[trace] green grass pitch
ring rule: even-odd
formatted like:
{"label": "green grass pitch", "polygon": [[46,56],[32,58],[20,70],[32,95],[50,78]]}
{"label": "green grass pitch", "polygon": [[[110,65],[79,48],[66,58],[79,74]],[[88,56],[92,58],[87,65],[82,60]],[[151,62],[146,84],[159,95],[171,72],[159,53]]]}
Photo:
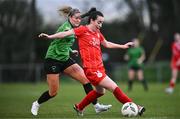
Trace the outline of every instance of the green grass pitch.
{"label": "green grass pitch", "polygon": [[[111,93],[107,91],[105,95],[99,99],[100,103],[108,104],[112,104],[114,106],[108,111],[96,115],[92,105],[89,105],[86,109],[83,117],[78,117],[72,107],[73,105],[81,100],[85,94],[82,87],[80,83],[74,82],[61,82],[61,83],[58,95],[54,98],[50,100],[42,105],[39,111],[39,115],[35,118],[44,119],[53,119],[51,118],[63,119],[61,118],[68,119],[79,118],[88,119],[92,118],[99,119],[125,119],[128,117],[123,117],[120,112],[122,104],[117,101]],[[137,117],[135,118],[150,119],[176,119],[180,118],[180,84],[177,84],[175,91],[172,95],[165,94],[164,89],[169,84],[164,84],[150,83],[149,86],[150,90],[147,92],[144,91],[140,83],[136,82],[134,85],[132,92],[127,92],[127,88],[125,83],[117,82],[121,89],[138,104],[141,104],[145,106],[147,110],[142,117]],[[11,83],[9,84],[0,84],[0,119],[21,119],[34,118],[31,114],[30,110],[32,102],[39,97],[41,93],[47,90],[47,83],[38,83],[34,84],[28,83]]]}

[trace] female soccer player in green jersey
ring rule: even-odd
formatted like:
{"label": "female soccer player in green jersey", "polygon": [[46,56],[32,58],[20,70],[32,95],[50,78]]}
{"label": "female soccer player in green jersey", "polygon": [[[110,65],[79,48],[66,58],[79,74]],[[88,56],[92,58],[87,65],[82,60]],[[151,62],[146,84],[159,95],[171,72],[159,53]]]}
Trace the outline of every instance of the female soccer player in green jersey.
{"label": "female soccer player in green jersey", "polygon": [[[92,86],[89,82],[85,75],[83,70],[70,56],[70,52],[78,54],[78,51],[74,50],[71,50],[71,46],[72,46],[75,40],[75,36],[73,35],[72,35],[67,37],[60,40],[58,39],[54,39],[51,43],[47,51],[45,58],[45,63],[44,63],[47,80],[49,88],[50,89],[46,91],[32,104],[31,113],[36,116],[38,112],[40,105],[41,104],[56,96],[59,88],[59,77],[60,77],[62,73],[64,73],[76,80],[80,82],[83,86],[85,91],[87,94],[92,90],[93,90]],[[68,18],[67,21],[58,28],[57,32],[61,32],[70,30],[71,29],[80,25],[81,19],[81,14],[79,10],[77,9],[72,9],[71,7],[65,6],[67,7],[64,7],[59,10],[62,14],[66,16],[67,14]],[[98,103],[96,99],[93,103],[95,110],[96,113],[107,111],[113,105],[103,105]]]}
{"label": "female soccer player in green jersey", "polygon": [[144,50],[140,45],[139,41],[136,37],[134,40],[133,38],[134,46],[135,47],[130,48],[125,55],[125,60],[128,60],[128,75],[129,79],[128,84],[128,90],[131,91],[132,89],[133,80],[135,79],[135,75],[137,74],[138,81],[139,79],[142,83],[144,87],[144,91],[145,89],[147,92],[148,88],[147,83],[145,79],[144,80],[143,69],[143,62],[145,59],[145,54]]}

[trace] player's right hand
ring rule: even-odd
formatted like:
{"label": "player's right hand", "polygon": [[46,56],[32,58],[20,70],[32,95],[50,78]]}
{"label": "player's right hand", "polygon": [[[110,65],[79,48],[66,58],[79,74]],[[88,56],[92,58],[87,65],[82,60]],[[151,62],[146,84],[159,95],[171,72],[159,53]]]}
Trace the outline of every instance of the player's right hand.
{"label": "player's right hand", "polygon": [[49,35],[44,33],[42,33],[37,36],[40,38],[45,38],[49,39]]}

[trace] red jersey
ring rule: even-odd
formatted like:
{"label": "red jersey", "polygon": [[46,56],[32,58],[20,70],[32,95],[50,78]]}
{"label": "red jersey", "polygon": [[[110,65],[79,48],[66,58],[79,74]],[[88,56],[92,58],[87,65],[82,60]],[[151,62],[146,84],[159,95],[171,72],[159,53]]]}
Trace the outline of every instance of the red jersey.
{"label": "red jersey", "polygon": [[100,31],[96,31],[96,32],[89,30],[90,29],[86,26],[81,26],[79,27],[74,29],[74,32],[78,40],[79,48],[82,61],[84,69],[85,68],[98,68],[103,67],[102,54],[100,45],[102,40],[103,42],[104,38]]}
{"label": "red jersey", "polygon": [[178,60],[180,57],[180,44],[175,42],[172,44],[172,58],[176,60]]}
{"label": "red jersey", "polygon": [[173,43],[171,49],[172,47],[172,52],[171,65],[172,68],[178,68],[176,65],[177,61],[180,60],[180,44],[175,42]]}

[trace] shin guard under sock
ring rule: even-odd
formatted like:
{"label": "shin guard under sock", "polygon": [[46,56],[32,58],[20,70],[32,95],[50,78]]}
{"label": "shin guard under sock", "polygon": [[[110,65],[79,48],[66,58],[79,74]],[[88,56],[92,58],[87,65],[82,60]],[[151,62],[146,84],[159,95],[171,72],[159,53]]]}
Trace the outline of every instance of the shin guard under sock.
{"label": "shin guard under sock", "polygon": [[[89,83],[85,84],[84,83],[83,87],[87,95],[91,90],[92,92],[93,88],[91,84]],[[93,105],[97,104],[97,99],[95,99],[92,103]]]}
{"label": "shin guard under sock", "polygon": [[175,86],[174,80],[173,82],[171,79],[169,86],[172,88],[176,87]]}
{"label": "shin guard under sock", "polygon": [[37,102],[40,104],[47,101],[48,100],[53,97],[55,96],[50,96],[49,93],[49,91],[47,91],[43,93],[39,98]]}
{"label": "shin guard under sock", "polygon": [[119,87],[116,87],[113,93],[116,98],[119,102],[123,103],[123,104],[127,102],[132,102],[132,100],[127,96],[123,93]]}
{"label": "shin guard under sock", "polygon": [[92,101],[93,101],[99,97],[103,95],[103,94],[98,93],[94,90],[92,90],[92,91],[88,93],[84,99],[78,104],[77,105],[79,109],[79,110],[83,110],[88,104],[92,103]]}

